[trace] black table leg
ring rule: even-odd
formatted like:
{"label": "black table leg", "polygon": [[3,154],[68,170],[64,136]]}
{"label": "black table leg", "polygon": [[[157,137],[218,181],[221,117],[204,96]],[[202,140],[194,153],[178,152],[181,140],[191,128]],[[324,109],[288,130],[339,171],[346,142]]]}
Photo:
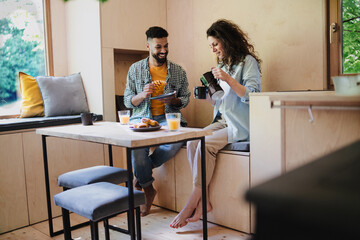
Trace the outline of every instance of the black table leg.
{"label": "black table leg", "polygon": [[52,237],[54,236],[53,227],[52,217],[51,202],[49,178],[48,169],[47,149],[46,144],[46,135],[42,135],[42,141],[43,159],[44,166],[45,180],[46,193],[47,203],[48,216],[49,230],[50,236]]}
{"label": "black table leg", "polygon": [[127,163],[128,177],[128,181],[129,201],[129,210],[128,217],[129,225],[128,223],[130,235],[131,236],[131,240],[135,240],[135,230],[134,211],[134,202],[133,183],[132,185],[133,177],[132,167],[131,152],[131,148],[126,148],[127,150]]}
{"label": "black table leg", "polygon": [[112,168],[113,164],[113,158],[112,149],[112,145],[110,144],[108,145],[109,159],[109,164]]}
{"label": "black table leg", "polygon": [[[53,223],[52,211],[51,206],[50,184],[49,180],[48,161],[47,154],[46,139],[47,135],[42,135],[42,145],[43,155],[44,171],[45,179],[46,195],[47,205],[48,217],[49,233],[50,237],[53,237],[64,233],[64,229],[54,232]],[[70,227],[71,230],[73,230],[89,225],[89,221],[82,223]]]}
{"label": "black table leg", "polygon": [[206,187],[206,166],[205,147],[205,137],[202,137],[201,140],[201,166],[202,186],[202,199],[203,219],[203,239],[205,240],[209,239],[207,237],[207,214]]}

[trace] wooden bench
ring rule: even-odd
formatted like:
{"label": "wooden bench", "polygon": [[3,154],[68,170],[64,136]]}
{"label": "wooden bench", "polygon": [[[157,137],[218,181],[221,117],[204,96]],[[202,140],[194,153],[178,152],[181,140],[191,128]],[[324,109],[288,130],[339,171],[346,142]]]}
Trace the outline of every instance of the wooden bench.
{"label": "wooden bench", "polygon": [[[250,233],[250,227],[251,223],[250,218],[250,203],[245,200],[245,192],[250,188],[250,152],[241,152],[237,151],[221,150],[218,155],[214,174],[209,186],[209,195],[213,210],[208,215],[208,221],[244,232]],[[154,204],[165,208],[179,212],[185,205],[192,190],[192,177],[187,157],[186,147],[183,147],[174,158],[167,162],[161,167],[154,169],[154,176],[155,180],[154,185],[158,192]]]}

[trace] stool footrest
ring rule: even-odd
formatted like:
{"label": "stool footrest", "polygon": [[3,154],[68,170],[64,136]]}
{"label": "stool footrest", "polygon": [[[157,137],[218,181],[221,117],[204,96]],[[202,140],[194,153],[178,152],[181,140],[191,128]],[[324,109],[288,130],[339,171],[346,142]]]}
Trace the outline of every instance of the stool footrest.
{"label": "stool footrest", "polygon": [[123,229],[116,226],[110,225],[108,225],[108,228],[112,230],[126,234],[129,234],[129,230]]}

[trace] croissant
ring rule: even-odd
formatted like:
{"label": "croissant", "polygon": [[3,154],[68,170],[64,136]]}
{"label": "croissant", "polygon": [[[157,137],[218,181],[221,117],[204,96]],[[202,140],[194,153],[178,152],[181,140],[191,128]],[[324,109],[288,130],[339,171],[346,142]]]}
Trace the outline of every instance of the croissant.
{"label": "croissant", "polygon": [[145,123],[149,124],[150,121],[152,121],[148,118],[142,118],[141,121],[141,123]]}
{"label": "croissant", "polygon": [[138,124],[134,124],[133,127],[136,128],[147,128],[148,126],[148,124],[144,123],[140,123]]}
{"label": "croissant", "polygon": [[158,122],[154,120],[150,120],[149,123],[150,126],[154,127],[159,126],[159,123]]}

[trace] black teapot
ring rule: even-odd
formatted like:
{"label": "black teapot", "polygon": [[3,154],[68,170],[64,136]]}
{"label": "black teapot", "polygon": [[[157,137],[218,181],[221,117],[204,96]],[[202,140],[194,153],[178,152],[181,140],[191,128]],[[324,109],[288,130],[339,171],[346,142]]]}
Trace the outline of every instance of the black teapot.
{"label": "black teapot", "polygon": [[224,91],[223,90],[219,84],[217,79],[215,79],[211,71],[205,73],[201,76],[200,80],[204,86],[208,88],[208,92],[210,96],[213,100],[219,100],[224,95]]}

